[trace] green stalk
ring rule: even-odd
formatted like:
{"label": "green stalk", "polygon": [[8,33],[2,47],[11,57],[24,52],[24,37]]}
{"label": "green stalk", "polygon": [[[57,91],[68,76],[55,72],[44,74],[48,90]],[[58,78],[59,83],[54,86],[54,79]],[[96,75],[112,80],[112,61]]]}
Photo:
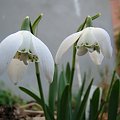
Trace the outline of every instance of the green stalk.
{"label": "green stalk", "polygon": [[[73,51],[72,60],[72,67],[71,71],[70,84],[70,89],[71,89],[73,81],[75,68],[76,54],[76,47],[78,40],[74,43],[73,47]],[[87,18],[86,18],[84,23],[81,25],[79,27],[77,31],[78,32],[84,29],[84,27],[86,23]]]}
{"label": "green stalk", "polygon": [[40,76],[39,66],[37,62],[35,62],[35,67],[37,80],[39,91],[41,99],[42,105],[44,112],[46,120],[50,120],[50,118],[49,117],[46,109],[44,97],[42,87]]}

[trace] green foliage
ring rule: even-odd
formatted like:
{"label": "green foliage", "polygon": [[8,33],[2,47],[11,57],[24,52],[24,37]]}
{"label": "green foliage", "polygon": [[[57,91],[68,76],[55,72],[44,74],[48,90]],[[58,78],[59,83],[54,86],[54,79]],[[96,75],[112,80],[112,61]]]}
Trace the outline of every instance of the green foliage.
{"label": "green foliage", "polygon": [[[69,104],[70,106],[69,102],[70,98],[69,93],[69,85],[66,85],[63,91],[60,101],[60,105],[58,109],[59,109],[58,113],[59,111],[58,120],[64,120],[67,119],[65,120],[69,119],[70,115],[69,113],[70,109]],[[63,108],[63,106],[64,106],[64,107]]]}
{"label": "green foliage", "polygon": [[75,117],[74,120],[79,120],[77,119],[82,120],[83,120],[86,107],[88,98],[89,96],[90,91],[93,81],[94,80],[92,80],[89,85],[86,91],[82,101],[79,108],[78,112]]}
{"label": "green foliage", "polygon": [[60,116],[60,113],[61,109],[60,111],[61,106],[59,105],[61,105],[61,101],[62,95],[64,91],[67,84],[66,82],[65,75],[63,71],[61,71],[59,78],[58,87],[57,100],[57,115],[59,120]]}
{"label": "green foliage", "polygon": [[[79,89],[77,96],[76,96],[76,107],[75,107],[74,114],[76,114],[81,104],[82,96],[84,91],[85,83],[86,82],[86,74],[84,76],[83,82],[81,88]],[[74,116],[75,116],[75,115]]]}
{"label": "green foliage", "polygon": [[13,95],[11,91],[9,90],[2,90],[1,88],[0,93],[0,105],[6,105],[11,106],[15,104],[24,104],[25,103],[20,97]]}
{"label": "green foliage", "polygon": [[113,85],[111,92],[110,97],[108,104],[109,104],[108,107],[108,119],[111,120],[116,120],[117,116],[118,105],[119,99],[119,94],[120,84],[119,79],[118,81],[117,79]]}
{"label": "green foliage", "polygon": [[53,81],[50,85],[49,90],[49,106],[50,108],[52,113],[54,114],[55,104],[56,99],[57,95],[57,89],[58,85],[57,87],[58,82],[57,84],[58,80],[58,72],[57,65],[55,65],[55,69]]}
{"label": "green foliage", "polygon": [[66,70],[65,73],[68,84],[70,82],[70,78],[71,70],[69,62],[68,62],[66,66]]}
{"label": "green foliage", "polygon": [[90,107],[89,120],[97,120],[98,116],[99,105],[100,101],[100,90],[101,89],[97,88],[94,93],[92,98],[90,102]]}
{"label": "green foliage", "polygon": [[42,103],[40,98],[34,93],[26,88],[22,87],[19,87],[19,89],[30,96],[36,100],[36,102],[38,102],[42,107]]}

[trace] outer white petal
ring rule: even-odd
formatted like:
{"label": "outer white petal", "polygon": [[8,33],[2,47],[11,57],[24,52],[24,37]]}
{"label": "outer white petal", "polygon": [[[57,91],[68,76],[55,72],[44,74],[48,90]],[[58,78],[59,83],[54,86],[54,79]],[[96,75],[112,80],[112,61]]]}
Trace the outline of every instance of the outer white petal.
{"label": "outer white petal", "polygon": [[23,62],[18,60],[19,59],[12,59],[11,63],[9,65],[8,69],[8,73],[10,80],[11,80],[15,83],[13,84],[17,84],[20,80],[22,80],[23,77],[27,69],[27,67]]}
{"label": "outer white petal", "polygon": [[101,28],[93,28],[93,32],[96,38],[96,39],[98,42],[100,46],[101,51],[103,54],[105,56],[109,58],[112,56],[112,50],[113,52],[112,47],[109,34],[107,33],[108,32]]}
{"label": "outer white petal", "polygon": [[0,44],[0,74],[2,74],[7,67],[10,62],[21,45],[23,41],[21,34],[18,32],[13,34],[12,34],[5,38]]}
{"label": "outer white petal", "polygon": [[86,28],[82,31],[83,33],[80,38],[77,44],[79,46],[81,46],[81,44],[86,44],[87,43],[89,45],[93,45],[96,41],[95,37],[93,33],[92,27],[88,27]]}
{"label": "outer white petal", "polygon": [[32,39],[32,35],[31,32],[23,30],[18,32],[22,35],[23,39],[22,45],[20,46],[19,50],[21,50],[25,49],[25,51],[29,52],[30,47]]}
{"label": "outer white petal", "polygon": [[75,43],[82,33],[83,32],[78,32],[76,33],[75,33],[71,35],[64,39],[60,46],[59,46],[58,50],[56,54],[55,61],[57,65],[61,59],[61,58],[66,51]]}
{"label": "outer white petal", "polygon": [[100,51],[100,55],[98,52],[95,51],[91,53],[89,52],[88,52],[92,60],[95,64],[100,65],[101,64],[104,57]]}
{"label": "outer white petal", "polygon": [[43,42],[33,35],[32,34],[32,38],[33,48],[35,53],[38,57],[40,62],[40,70],[42,70],[47,80],[51,83],[53,79],[54,71],[54,61],[51,53],[48,48]]}

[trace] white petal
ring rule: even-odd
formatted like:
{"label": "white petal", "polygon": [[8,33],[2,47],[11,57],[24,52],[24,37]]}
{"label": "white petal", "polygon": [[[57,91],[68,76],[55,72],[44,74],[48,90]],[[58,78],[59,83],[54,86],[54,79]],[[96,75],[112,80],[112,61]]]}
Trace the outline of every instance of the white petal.
{"label": "white petal", "polygon": [[101,64],[104,57],[100,51],[100,55],[98,52],[94,51],[95,52],[90,53],[92,52],[88,52],[92,60],[95,64],[100,65]]}
{"label": "white petal", "polygon": [[84,47],[83,46],[78,49],[77,50],[77,55],[80,56],[81,56],[87,53],[88,50]]}
{"label": "white petal", "polygon": [[89,45],[93,45],[96,41],[95,37],[92,30],[92,27],[88,27],[86,28],[82,31],[83,33],[80,38],[77,44],[79,46],[83,45],[81,44],[86,44],[87,43]]}
{"label": "white petal", "polygon": [[17,84],[20,80],[22,80],[25,73],[27,69],[27,65],[26,65],[21,61],[20,61],[17,59],[12,59],[11,63],[9,64],[8,71],[9,79],[13,81],[15,83],[13,84]]}
{"label": "white petal", "polygon": [[21,45],[23,40],[21,34],[20,35],[18,31],[17,33],[12,34],[5,38],[0,44],[0,74],[2,74],[7,67],[10,62]]}
{"label": "white petal", "polygon": [[40,40],[36,37],[32,35],[32,39],[33,47],[35,53],[38,57],[40,62],[40,72],[42,70],[47,80],[51,83],[53,79],[54,71],[54,61],[51,53],[46,45]]}
{"label": "white petal", "polygon": [[24,50],[28,52],[29,52],[30,47],[32,39],[32,35],[31,32],[23,30],[18,32],[22,35],[23,39],[23,42],[19,49],[20,50]]}
{"label": "white petal", "polygon": [[59,46],[58,50],[56,54],[55,61],[57,65],[61,59],[61,58],[66,51],[75,43],[80,36],[82,32],[78,32],[76,33],[75,33],[71,35],[64,39],[60,46]]}
{"label": "white petal", "polygon": [[107,33],[108,32],[101,28],[93,28],[94,36],[95,34],[96,39],[98,42],[100,46],[101,51],[103,54],[105,56],[109,58],[112,56],[112,47],[109,34]]}

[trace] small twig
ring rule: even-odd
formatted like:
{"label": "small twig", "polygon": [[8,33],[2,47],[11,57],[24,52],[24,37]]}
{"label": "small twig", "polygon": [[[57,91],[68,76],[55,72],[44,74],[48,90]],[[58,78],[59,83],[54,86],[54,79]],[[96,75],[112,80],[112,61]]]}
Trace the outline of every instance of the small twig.
{"label": "small twig", "polygon": [[25,113],[29,115],[29,114],[32,115],[30,114],[34,115],[32,114],[36,115],[37,114],[44,115],[44,111],[40,111],[28,110],[24,110]]}
{"label": "small twig", "polygon": [[28,108],[32,106],[36,106],[40,108],[41,111],[42,109],[42,107],[38,104],[34,102],[35,103],[31,103],[21,106],[20,105],[20,109],[24,109]]}

